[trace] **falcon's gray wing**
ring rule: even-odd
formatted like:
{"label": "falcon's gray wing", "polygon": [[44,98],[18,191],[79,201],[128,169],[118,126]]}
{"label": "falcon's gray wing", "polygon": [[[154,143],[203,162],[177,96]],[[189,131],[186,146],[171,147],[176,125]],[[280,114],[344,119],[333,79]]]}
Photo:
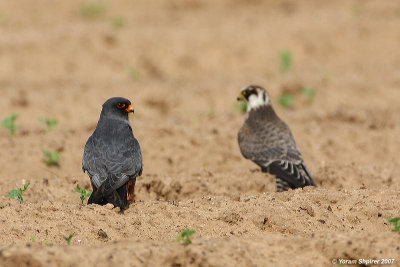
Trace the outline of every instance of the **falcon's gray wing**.
{"label": "falcon's gray wing", "polygon": [[114,128],[106,132],[101,129],[97,132],[97,128],[86,144],[82,164],[84,171],[87,171],[93,184],[98,188],[104,183],[103,190],[105,194],[109,193],[117,189],[129,181],[129,179],[142,174],[142,157],[140,147],[138,142],[134,137],[130,125],[126,123],[114,125]]}
{"label": "falcon's gray wing", "polygon": [[[292,188],[302,187],[308,185],[317,185],[306,168],[301,155],[290,130],[286,124],[278,118],[274,118],[270,120],[261,119],[260,117],[255,117],[247,119],[238,134],[238,140],[240,149],[244,157],[251,160],[261,167],[263,171],[269,172],[273,174],[277,177],[277,183],[279,183],[279,179],[283,180],[281,189],[286,190]],[[280,189],[278,185],[278,192]]]}
{"label": "falcon's gray wing", "polygon": [[295,143],[292,135],[288,127],[281,121],[279,124],[271,122],[264,122],[251,124],[253,121],[246,121],[238,133],[238,140],[240,149],[244,157],[253,161],[261,166],[265,166],[274,161],[281,160],[290,161],[294,163],[299,163],[302,161],[302,157]]}

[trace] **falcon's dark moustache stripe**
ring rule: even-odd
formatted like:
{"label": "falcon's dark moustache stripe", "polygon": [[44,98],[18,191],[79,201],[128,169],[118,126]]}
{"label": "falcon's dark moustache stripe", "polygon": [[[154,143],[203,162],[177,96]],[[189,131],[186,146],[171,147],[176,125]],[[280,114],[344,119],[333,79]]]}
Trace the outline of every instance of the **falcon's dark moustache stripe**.
{"label": "falcon's dark moustache stripe", "polygon": [[[248,100],[251,95],[256,95],[258,94],[257,89],[264,91],[265,89],[260,86],[256,85],[251,85],[249,86],[248,86],[243,89],[242,90],[241,94],[244,98]],[[266,98],[266,94],[263,95],[263,99],[265,102]]]}

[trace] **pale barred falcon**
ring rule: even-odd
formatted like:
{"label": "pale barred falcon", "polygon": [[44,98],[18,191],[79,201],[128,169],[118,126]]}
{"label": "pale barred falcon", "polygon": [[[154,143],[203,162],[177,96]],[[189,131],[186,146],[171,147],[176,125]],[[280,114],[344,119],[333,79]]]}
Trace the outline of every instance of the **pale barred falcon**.
{"label": "pale barred falcon", "polygon": [[316,186],[316,183],[305,166],[300,152],[296,144],[289,128],[276,114],[271,104],[269,94],[262,86],[251,85],[242,89],[240,95],[237,100],[244,101],[247,105],[246,119],[238,134],[238,141],[241,152],[245,158],[249,159],[261,167],[261,171],[270,173],[276,176],[276,190],[279,192],[302,187],[309,186]]}
{"label": "pale barred falcon", "polygon": [[88,204],[96,203],[94,204],[104,205],[110,203],[123,209],[129,208],[129,203],[134,202],[134,189],[137,176],[140,176],[142,172],[142,156],[139,144],[133,134],[131,126],[127,115],[134,112],[130,100],[119,97],[115,97],[107,100],[103,105],[99,120],[95,130],[86,143],[83,156],[82,169],[87,172],[90,178],[93,192],[88,201]]}

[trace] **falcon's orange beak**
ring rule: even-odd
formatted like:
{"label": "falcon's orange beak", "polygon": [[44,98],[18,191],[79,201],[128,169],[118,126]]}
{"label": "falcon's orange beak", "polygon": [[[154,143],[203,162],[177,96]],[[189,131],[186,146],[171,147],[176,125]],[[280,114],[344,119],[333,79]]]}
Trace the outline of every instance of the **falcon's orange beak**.
{"label": "falcon's orange beak", "polygon": [[125,110],[128,114],[130,112],[134,113],[134,110],[131,104],[129,105],[128,106]]}

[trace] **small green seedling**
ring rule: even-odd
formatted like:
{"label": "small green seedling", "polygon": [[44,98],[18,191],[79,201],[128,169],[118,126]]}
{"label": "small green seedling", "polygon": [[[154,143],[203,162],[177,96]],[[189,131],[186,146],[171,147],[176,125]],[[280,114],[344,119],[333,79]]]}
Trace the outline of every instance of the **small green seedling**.
{"label": "small green seedling", "polygon": [[211,119],[215,118],[216,114],[215,108],[213,107],[211,107],[207,115],[209,119]]}
{"label": "small green seedling", "polygon": [[179,235],[177,239],[177,242],[183,244],[183,245],[187,245],[191,244],[191,239],[190,239],[192,235],[196,233],[196,231],[194,230],[188,229],[184,229]]}
{"label": "small green seedling", "polygon": [[306,99],[307,103],[310,104],[312,103],[315,97],[316,93],[317,92],[313,89],[308,87],[303,87],[302,90],[302,94]]}
{"label": "small green seedling", "polygon": [[235,104],[235,110],[242,114],[246,113],[247,109],[247,104],[243,101],[240,102]]}
{"label": "small green seedling", "polygon": [[290,50],[285,50],[280,53],[280,67],[282,72],[287,72],[291,70],[292,68],[292,54]]}
{"label": "small green seedling", "polygon": [[1,25],[6,25],[9,21],[9,19],[7,15],[2,12],[0,12],[0,25],[3,26]]}
{"label": "small green seedling", "polygon": [[388,222],[392,224],[394,227],[395,228],[391,230],[394,232],[400,232],[400,217],[396,217],[392,218],[388,218]]}
{"label": "small green seedling", "polygon": [[90,197],[92,193],[92,191],[90,191],[86,192],[86,190],[82,188],[83,189],[80,189],[76,187],[77,188],[74,188],[76,192],[78,192],[80,194],[80,198],[82,202],[82,205],[86,197]]}
{"label": "small green seedling", "polygon": [[95,2],[85,4],[82,6],[80,12],[82,17],[83,17],[91,19],[97,18],[101,16],[105,13],[106,9],[106,6],[104,2],[102,1],[93,1]]}
{"label": "small green seedling", "polygon": [[61,156],[60,155],[58,152],[50,152],[46,150],[43,150],[43,152],[46,157],[46,162],[48,166],[57,166],[60,164],[58,163]]}
{"label": "small green seedling", "polygon": [[74,236],[74,234],[70,234],[68,237],[64,236],[63,236],[66,241],[68,245],[70,245],[72,237]]}
{"label": "small green seedling", "polygon": [[123,28],[126,24],[126,22],[124,18],[119,16],[115,17],[114,16],[111,20],[111,26],[116,29],[118,29]]}
{"label": "small green seedling", "polygon": [[202,163],[202,167],[203,171],[206,171],[207,167],[207,164],[206,163]]}
{"label": "small green seedling", "polygon": [[356,17],[360,16],[362,14],[363,10],[363,6],[359,3],[355,4],[353,4],[351,8],[352,15]]}
{"label": "small green seedling", "polygon": [[6,196],[10,197],[8,198],[16,199],[21,203],[23,203],[23,198],[22,196],[23,194],[27,189],[30,184],[28,181],[26,184],[25,182],[23,189],[19,188],[20,189],[14,189],[9,192]]}
{"label": "small green seedling", "polygon": [[286,109],[291,108],[294,103],[294,96],[290,94],[285,93],[281,95],[278,100],[279,105]]}
{"label": "small green seedling", "polygon": [[57,126],[58,124],[58,120],[54,118],[46,118],[40,117],[39,120],[39,122],[46,126],[49,129],[51,129]]}
{"label": "small green seedling", "polygon": [[5,118],[1,123],[1,125],[9,131],[12,136],[14,136],[17,128],[19,127],[15,124],[16,119],[18,118],[18,114],[13,113],[10,117]]}
{"label": "small green seedling", "polygon": [[135,81],[139,80],[140,76],[140,74],[139,70],[133,67],[130,67],[128,70],[128,75],[131,79],[131,80]]}

